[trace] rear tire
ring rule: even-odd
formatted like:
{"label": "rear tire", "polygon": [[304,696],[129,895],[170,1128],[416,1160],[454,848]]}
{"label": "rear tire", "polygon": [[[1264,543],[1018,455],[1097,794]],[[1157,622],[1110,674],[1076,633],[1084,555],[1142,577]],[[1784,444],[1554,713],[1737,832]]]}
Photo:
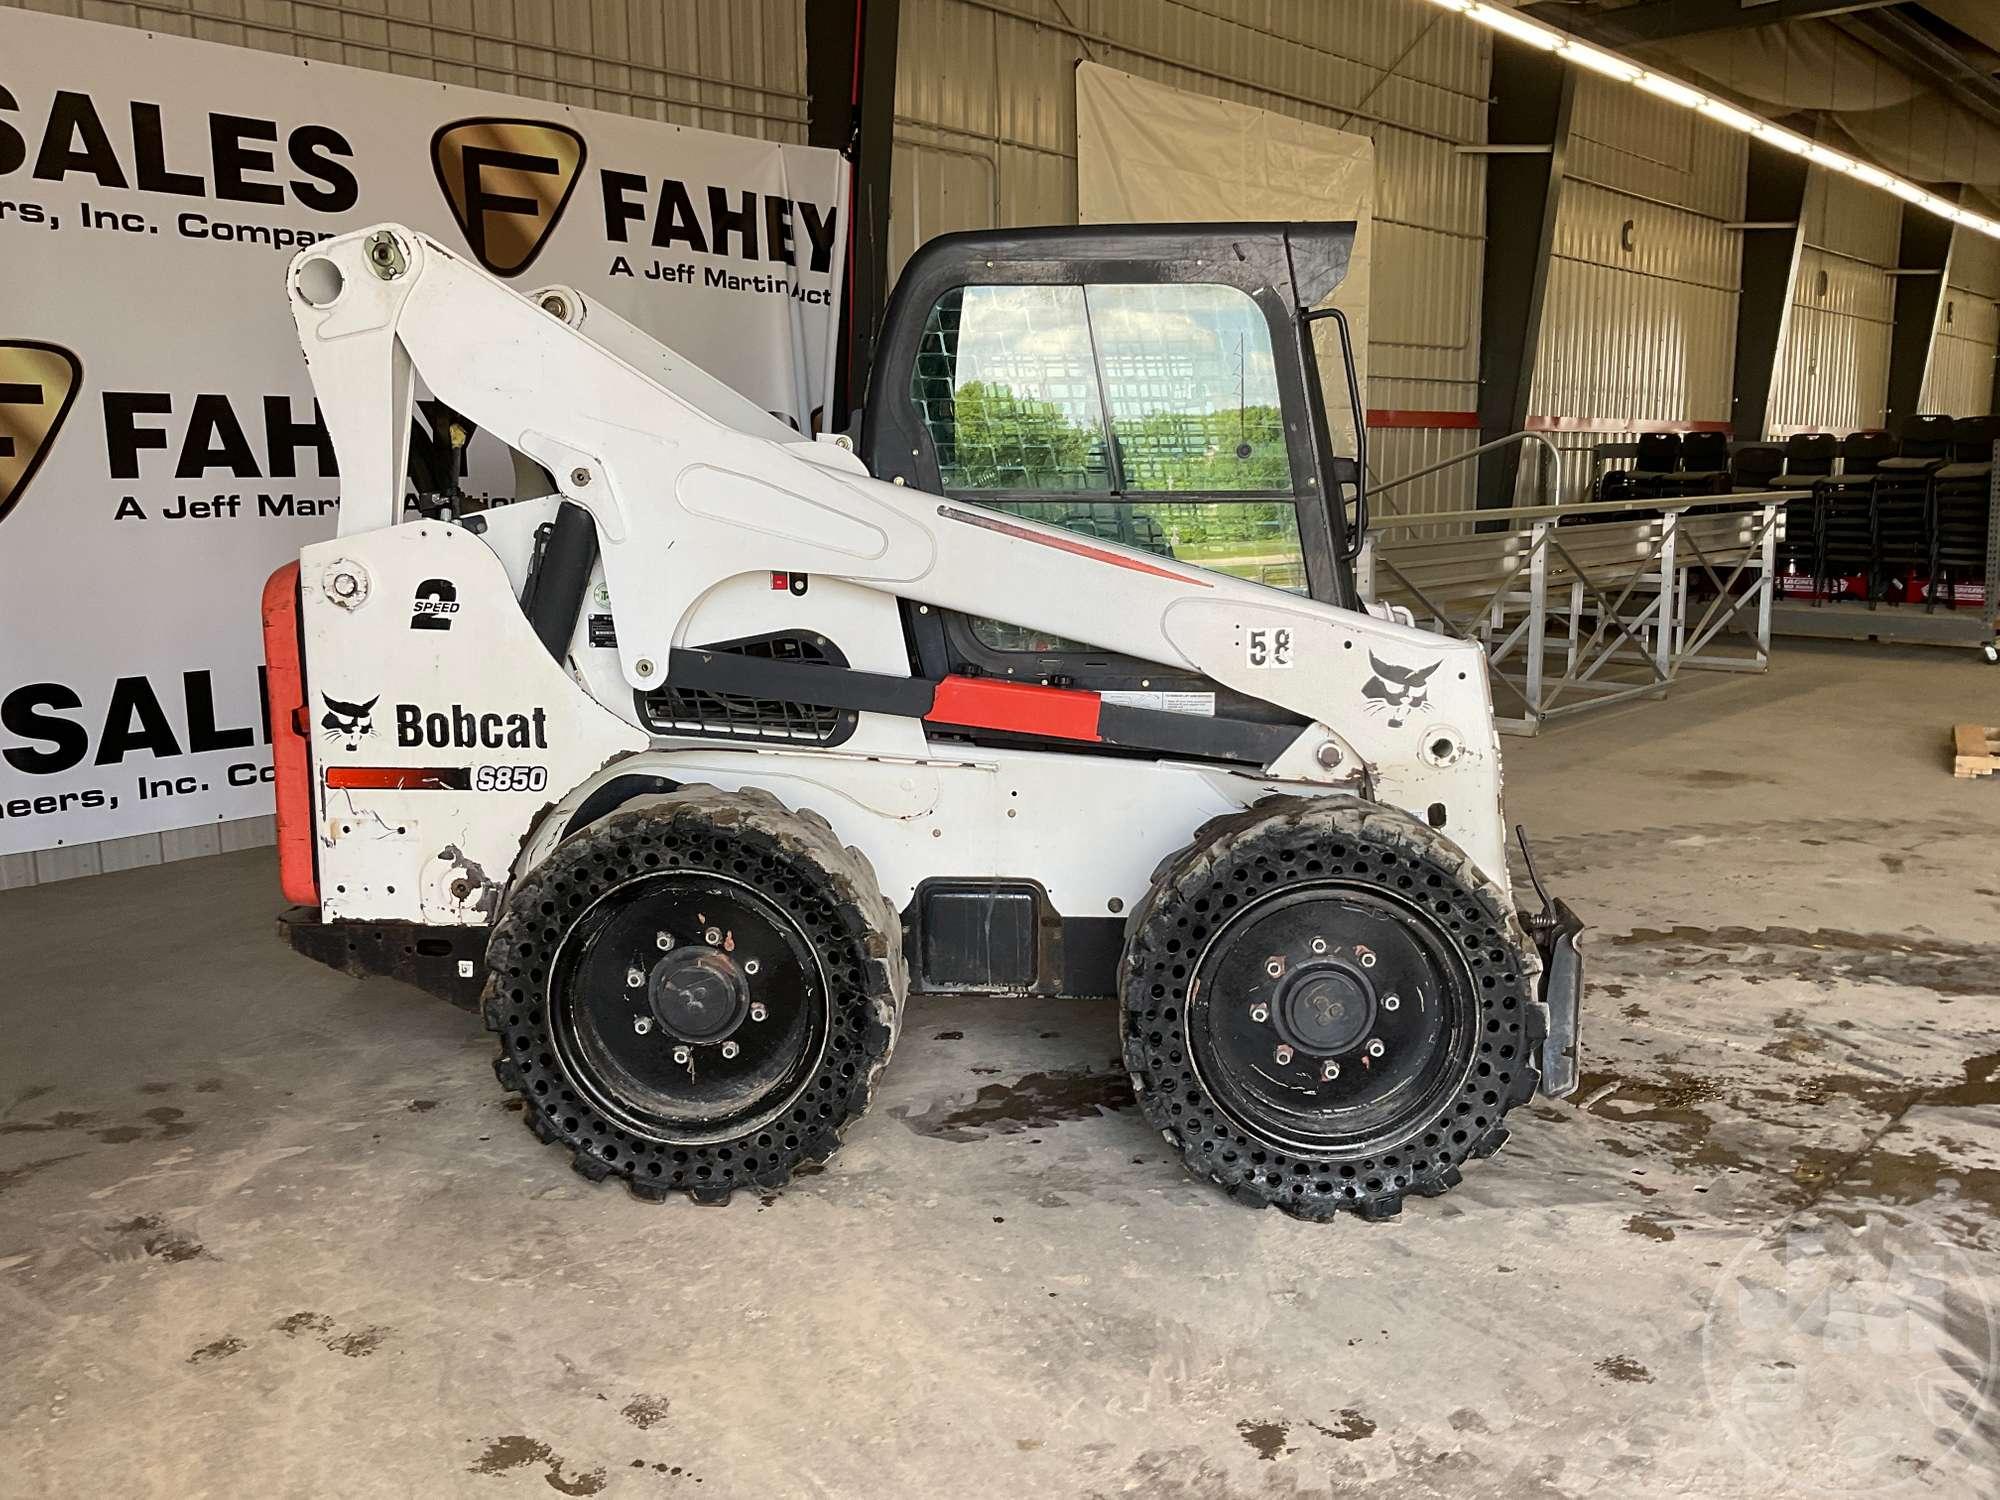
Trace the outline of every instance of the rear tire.
{"label": "rear tire", "polygon": [[596,1181],[618,1175],[638,1196],[657,1199],[682,1190],[700,1202],[726,1202],[734,1188],[778,1189],[803,1165],[826,1162],[848,1124],[863,1113],[894,1046],[908,985],[898,921],[864,856],[842,846],[818,814],[790,811],[767,792],[695,786],[633,801],[573,834],[516,884],[493,936],[483,1005],[487,1026],[501,1036],[497,1078],[526,1101],[525,1122],[543,1141],[568,1148],[575,1170]]}
{"label": "rear tire", "polygon": [[1195,1175],[1212,1180],[1234,1196],[1313,1220],[1347,1210],[1372,1219],[1392,1216],[1410,1192],[1431,1197],[1456,1184],[1464,1159],[1489,1155],[1506,1139],[1505,1112],[1534,1096],[1545,1019],[1534,997],[1539,963],[1505,897],[1453,844],[1405,814],[1353,799],[1278,797],[1204,825],[1189,846],[1164,862],[1128,926],[1120,985],[1124,1055],[1142,1108]]}

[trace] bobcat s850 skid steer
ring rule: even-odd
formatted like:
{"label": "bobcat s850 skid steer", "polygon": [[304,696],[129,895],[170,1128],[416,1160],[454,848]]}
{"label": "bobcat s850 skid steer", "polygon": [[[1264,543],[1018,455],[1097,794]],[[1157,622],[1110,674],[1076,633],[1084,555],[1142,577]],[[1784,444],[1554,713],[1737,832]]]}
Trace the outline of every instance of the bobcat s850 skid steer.
{"label": "bobcat s850 skid steer", "polygon": [[[886,314],[858,442],[807,438],[568,287],[521,296],[421,233],[393,224],[315,244],[291,265],[287,291],[343,477],[338,533],[274,576],[264,598],[288,940],[349,973],[393,973],[482,1010],[529,1125],[587,1176],[712,1201],[825,1160],[869,1101],[912,991],[1112,996],[1137,1103],[1195,1173],[1242,1199],[1308,1217],[1393,1214],[1408,1194],[1436,1195],[1501,1142],[1512,1106],[1575,1087],[1580,924],[1560,901],[1524,915],[1509,885],[1498,742],[1480,646],[1423,632],[1356,598],[1351,565],[1366,520],[1361,458],[1335,454],[1312,333],[1349,260],[1352,225],[1244,224],[1041,229],[934,239],[908,263]],[[476,427],[514,451],[518,496],[472,515],[454,510],[458,444]],[[430,441],[412,427],[418,379],[439,403]],[[1343,322],[1352,431],[1365,442]]]}

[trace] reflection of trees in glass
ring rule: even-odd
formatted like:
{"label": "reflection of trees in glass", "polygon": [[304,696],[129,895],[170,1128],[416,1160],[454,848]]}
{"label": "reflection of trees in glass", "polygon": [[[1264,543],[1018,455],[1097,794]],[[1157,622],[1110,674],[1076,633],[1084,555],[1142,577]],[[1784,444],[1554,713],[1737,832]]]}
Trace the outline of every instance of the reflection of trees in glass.
{"label": "reflection of trees in glass", "polygon": [[1007,385],[973,380],[954,391],[950,453],[940,455],[946,488],[1057,491],[1109,489],[1101,434],[1072,421],[1054,402],[1019,396]]}
{"label": "reflection of trees in glass", "polygon": [[[973,381],[953,392],[949,450],[940,454],[947,488],[1070,491],[1109,488],[1109,477],[1099,431],[1074,421],[1055,402],[1021,396],[1002,383]],[[1206,411],[1162,411],[1116,425],[1119,453],[1127,488],[1133,491],[1199,493],[1290,489],[1290,472],[1281,416],[1274,405]]]}
{"label": "reflection of trees in glass", "polygon": [[1291,482],[1281,418],[1275,406],[1257,406],[1209,411],[1159,411],[1136,421],[1119,420],[1115,427],[1127,489],[1203,493],[1254,490],[1287,490]]}

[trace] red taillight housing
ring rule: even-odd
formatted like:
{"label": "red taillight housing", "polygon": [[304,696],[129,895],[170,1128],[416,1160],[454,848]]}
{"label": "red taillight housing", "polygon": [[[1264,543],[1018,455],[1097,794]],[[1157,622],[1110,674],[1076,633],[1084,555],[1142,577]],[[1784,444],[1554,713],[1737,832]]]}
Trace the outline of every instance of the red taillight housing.
{"label": "red taillight housing", "polygon": [[273,572],[262,592],[262,615],[266,665],[266,688],[276,795],[276,839],[279,852],[282,895],[295,905],[319,905],[315,860],[309,750],[299,626],[299,563],[293,562]]}

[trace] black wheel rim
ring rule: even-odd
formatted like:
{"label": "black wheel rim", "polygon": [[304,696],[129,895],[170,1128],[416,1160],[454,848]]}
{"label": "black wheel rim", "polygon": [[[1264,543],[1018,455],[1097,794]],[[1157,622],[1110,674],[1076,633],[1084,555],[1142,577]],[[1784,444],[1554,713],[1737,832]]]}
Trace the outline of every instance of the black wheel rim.
{"label": "black wheel rim", "polygon": [[1471,1069],[1478,1042],[1473,978],[1450,938],[1424,910],[1377,885],[1333,880],[1292,887],[1243,907],[1209,940],[1197,962],[1185,1011],[1190,1068],[1216,1107],[1242,1132],[1281,1150],[1320,1157],[1361,1158],[1389,1149],[1428,1127]]}
{"label": "black wheel rim", "polygon": [[547,1015],[552,1046],[574,1087],[605,1117],[638,1137],[665,1144],[698,1146],[755,1131],[788,1108],[810,1084],[825,1055],[828,1037],[828,983],[810,941],[792,915],[740,880],[706,871],[680,870],[648,875],[618,885],[597,898],[568,929],[550,967]]}

